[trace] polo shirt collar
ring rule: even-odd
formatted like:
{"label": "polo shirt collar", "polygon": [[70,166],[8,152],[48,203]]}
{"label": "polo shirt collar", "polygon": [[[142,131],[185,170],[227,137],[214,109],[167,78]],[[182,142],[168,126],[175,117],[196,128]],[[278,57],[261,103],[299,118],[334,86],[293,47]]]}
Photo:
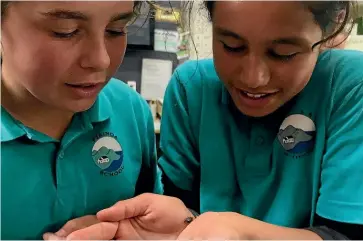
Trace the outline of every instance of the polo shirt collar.
{"label": "polo shirt collar", "polygon": [[[1,138],[1,142],[5,142],[14,140],[23,136],[27,136],[31,140],[33,135],[30,130],[28,131],[26,127],[20,122],[11,116],[9,112],[1,106],[1,132],[0,134]],[[112,106],[107,98],[103,92],[101,92],[93,105],[89,110],[85,111],[85,113],[91,123],[98,123],[103,122],[109,119],[112,113]]]}
{"label": "polo shirt collar", "polygon": [[21,127],[20,122],[16,120],[1,106],[1,134],[0,132],[1,138],[1,142],[4,142],[13,140],[25,135],[27,135],[27,133],[25,129]]}
{"label": "polo shirt collar", "polygon": [[103,122],[109,119],[111,116],[113,112],[112,106],[109,100],[103,91],[101,91],[98,96],[95,102],[91,108],[85,112],[89,119],[91,123],[98,123]]}
{"label": "polo shirt collar", "polygon": [[229,105],[231,102],[231,97],[228,91],[223,83],[222,82],[221,95],[221,100],[222,104]]}

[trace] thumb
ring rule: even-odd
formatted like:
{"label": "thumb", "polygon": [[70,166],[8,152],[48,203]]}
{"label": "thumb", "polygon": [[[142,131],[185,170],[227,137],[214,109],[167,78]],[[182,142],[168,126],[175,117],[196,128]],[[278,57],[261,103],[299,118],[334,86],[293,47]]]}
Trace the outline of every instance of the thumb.
{"label": "thumb", "polygon": [[157,195],[153,194],[142,194],[133,198],[117,202],[116,204],[109,208],[103,210],[97,213],[97,217],[100,221],[109,222],[117,222],[122,220],[131,218],[139,216],[146,215],[146,212],[153,199]]}
{"label": "thumb", "polygon": [[65,240],[65,238],[63,238],[52,233],[47,233],[43,234],[43,239],[46,240]]}
{"label": "thumb", "polygon": [[78,230],[74,232],[67,236],[67,240],[113,240],[116,234],[118,227],[118,223],[113,223],[101,222],[103,223],[98,223],[83,229]]}

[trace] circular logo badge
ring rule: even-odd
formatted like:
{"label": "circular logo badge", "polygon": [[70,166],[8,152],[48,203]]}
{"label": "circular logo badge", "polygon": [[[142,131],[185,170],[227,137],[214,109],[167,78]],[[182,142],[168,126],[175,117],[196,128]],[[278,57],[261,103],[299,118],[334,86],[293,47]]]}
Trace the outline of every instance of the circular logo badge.
{"label": "circular logo badge", "polygon": [[278,139],[283,148],[288,152],[296,154],[300,154],[309,152],[314,146],[315,140],[315,136],[316,128],[314,122],[310,118],[300,114],[296,114],[287,117],[283,122],[279,130]]}
{"label": "circular logo badge", "polygon": [[103,137],[102,137],[96,141],[92,149],[92,157],[95,164],[104,172],[111,173],[117,171],[122,167],[123,159],[123,152],[121,146],[118,142],[114,137],[107,136]]}

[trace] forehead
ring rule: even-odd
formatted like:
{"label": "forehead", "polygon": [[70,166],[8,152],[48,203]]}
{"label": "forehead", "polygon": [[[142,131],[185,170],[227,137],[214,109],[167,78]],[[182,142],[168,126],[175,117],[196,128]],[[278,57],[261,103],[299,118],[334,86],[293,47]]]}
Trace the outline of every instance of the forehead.
{"label": "forehead", "polygon": [[32,1],[30,2],[22,2],[19,4],[14,5],[20,12],[29,16],[38,16],[39,14],[48,12],[56,10],[63,10],[75,12],[80,12],[90,17],[105,17],[109,18],[110,16],[115,14],[131,12],[133,9],[134,1],[71,1],[54,1],[50,2],[40,1]]}
{"label": "forehead", "polygon": [[243,36],[255,36],[259,38],[264,37],[269,38],[280,37],[284,35],[304,35],[307,37],[319,30],[318,25],[315,23],[313,14],[300,2],[272,1],[259,2],[249,1],[217,1],[214,7],[213,18],[214,24],[232,31]]}

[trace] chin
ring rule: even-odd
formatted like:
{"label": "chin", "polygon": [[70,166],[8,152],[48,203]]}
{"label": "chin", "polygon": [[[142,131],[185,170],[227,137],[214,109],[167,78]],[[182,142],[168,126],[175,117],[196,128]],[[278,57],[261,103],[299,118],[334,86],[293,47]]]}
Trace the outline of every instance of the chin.
{"label": "chin", "polygon": [[267,116],[275,112],[277,108],[273,109],[272,108],[254,109],[247,108],[249,109],[247,109],[243,107],[238,107],[239,111],[245,115],[251,117],[255,118],[259,118]]}
{"label": "chin", "polygon": [[94,105],[95,101],[95,100],[91,101],[78,101],[71,103],[67,104],[64,108],[73,113],[77,113],[86,111],[88,110]]}

